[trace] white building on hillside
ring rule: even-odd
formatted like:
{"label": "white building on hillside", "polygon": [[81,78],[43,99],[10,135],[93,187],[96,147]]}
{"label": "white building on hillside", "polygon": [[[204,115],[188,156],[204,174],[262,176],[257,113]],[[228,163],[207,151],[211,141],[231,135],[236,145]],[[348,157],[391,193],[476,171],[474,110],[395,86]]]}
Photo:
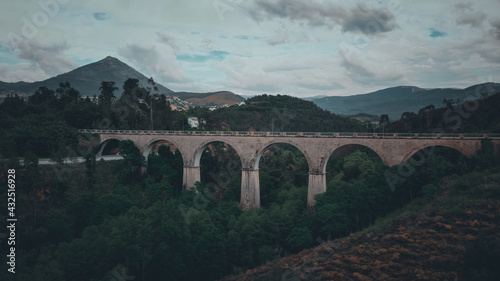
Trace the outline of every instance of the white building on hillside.
{"label": "white building on hillside", "polygon": [[199,126],[199,121],[197,117],[189,117],[188,119],[188,123],[190,126],[190,127],[194,128],[198,128]]}

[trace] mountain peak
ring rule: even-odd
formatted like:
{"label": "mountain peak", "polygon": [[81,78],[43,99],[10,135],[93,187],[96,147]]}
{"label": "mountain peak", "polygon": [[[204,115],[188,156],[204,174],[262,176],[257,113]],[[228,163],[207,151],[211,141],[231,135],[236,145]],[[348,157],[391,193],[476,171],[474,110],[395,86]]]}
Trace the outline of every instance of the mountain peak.
{"label": "mountain peak", "polygon": [[123,62],[119,60],[119,59],[109,55],[107,56],[103,59],[99,61],[102,62],[110,62],[117,61],[123,63]]}
{"label": "mountain peak", "polygon": [[[45,80],[31,83],[20,82],[16,83],[4,83],[0,80],[0,103],[2,96],[9,94],[18,94],[22,96],[28,96],[33,94],[39,87],[43,86],[54,90],[58,88],[60,83],[67,81],[84,96],[98,96],[100,93],[99,89],[102,81],[111,81],[115,82],[115,86],[119,88],[114,94],[118,99],[122,93],[121,87],[127,79],[131,78],[139,80],[139,87],[148,87],[148,78],[130,66],[115,57],[109,55],[98,61],[84,65],[73,70]],[[204,93],[191,93],[179,92],[175,94],[182,99],[186,99],[191,98],[195,104],[233,104],[244,100],[239,96],[227,91]],[[157,83],[158,90],[158,94],[173,95],[173,91]]]}
{"label": "mountain peak", "polygon": [[[41,86],[45,86],[51,89],[57,89],[60,82],[67,81],[84,96],[88,96],[99,95],[99,90],[101,81],[114,81],[116,86],[120,88],[127,79],[132,78],[139,80],[139,86],[144,87],[148,86],[148,78],[130,66],[116,58],[108,55],[108,56],[99,61],[87,64],[68,72],[46,80],[32,83],[18,84],[7,87],[0,88],[0,93],[16,93],[26,95],[31,95]],[[168,95],[174,92],[158,83],[159,93]],[[121,90],[115,91],[115,96],[119,97],[121,94]]]}

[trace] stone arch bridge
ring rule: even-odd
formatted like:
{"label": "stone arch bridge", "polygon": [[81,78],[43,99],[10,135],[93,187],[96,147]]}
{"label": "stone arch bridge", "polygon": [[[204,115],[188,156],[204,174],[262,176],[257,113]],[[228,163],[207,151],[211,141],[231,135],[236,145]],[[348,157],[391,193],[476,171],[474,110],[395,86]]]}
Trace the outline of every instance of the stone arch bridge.
{"label": "stone arch bridge", "polygon": [[219,132],[197,131],[156,131],[124,130],[79,130],[83,133],[95,134],[100,137],[101,149],[98,154],[102,154],[104,148],[111,140],[132,140],[146,158],[156,143],[160,141],[167,141],[176,146],[183,158],[183,188],[189,188],[194,186],[195,182],[200,181],[200,161],[202,153],[211,142],[222,142],[231,145],[240,157],[242,169],[241,194],[241,200],[240,204],[243,209],[260,208],[259,162],[263,152],[269,146],[273,144],[282,143],[293,145],[301,151],[307,160],[309,171],[308,194],[308,206],[315,205],[314,195],[326,192],[326,163],[334,151],[346,145],[360,145],[370,148],[380,157],[384,164],[391,166],[403,163],[408,160],[416,153],[428,147],[442,146],[452,148],[469,157],[475,154],[481,147],[481,140],[489,139],[493,142],[496,154],[500,151],[500,136],[491,136],[480,134],[384,134],[362,133],[300,133],[278,132]]}

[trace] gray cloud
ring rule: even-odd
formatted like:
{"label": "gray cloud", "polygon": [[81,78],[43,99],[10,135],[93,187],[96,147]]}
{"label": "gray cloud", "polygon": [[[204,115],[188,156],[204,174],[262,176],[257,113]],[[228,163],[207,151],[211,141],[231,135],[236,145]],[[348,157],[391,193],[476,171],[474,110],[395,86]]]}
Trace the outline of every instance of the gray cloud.
{"label": "gray cloud", "polygon": [[366,6],[367,5],[359,4],[356,7],[350,10],[350,13],[347,13],[342,23],[342,30],[345,32],[349,31],[356,32],[361,32],[368,35],[374,35],[380,33],[388,32],[393,30],[397,25],[394,20],[394,17],[390,11],[383,9],[371,9]]}
{"label": "gray cloud", "polygon": [[177,50],[179,49],[175,42],[175,41],[174,37],[169,34],[165,32],[156,32],[157,36],[158,36],[158,40],[162,43],[166,44],[171,47],[175,50]]}
{"label": "gray cloud", "polygon": [[39,43],[38,41],[21,37],[12,37],[9,43],[12,51],[19,50],[18,58],[29,61],[34,67],[38,67],[48,75],[52,76],[67,72],[75,68],[79,65],[63,53],[69,49],[69,44],[65,41],[55,43],[45,44]]}
{"label": "gray cloud", "polygon": [[130,62],[144,71],[146,76],[153,76],[157,81],[174,82],[186,82],[190,80],[182,73],[180,64],[176,59],[171,48],[168,45],[167,47],[159,50],[156,46],[143,46],[139,44],[129,44],[124,47],[118,49],[118,54],[126,58]]}
{"label": "gray cloud", "polygon": [[359,4],[350,9],[346,9],[345,7],[331,3],[308,2],[300,0],[280,0],[276,1],[268,0],[257,0],[255,5],[247,10],[251,17],[258,21],[267,20],[277,17],[291,20],[292,21],[302,21],[312,26],[325,26],[330,27],[337,26],[341,26],[343,32],[362,33],[368,35],[375,35],[391,31],[398,26],[395,21],[394,16],[389,10],[382,8],[371,8],[364,4]]}
{"label": "gray cloud", "polygon": [[500,40],[500,19],[497,19],[490,21],[490,23],[493,28],[491,30],[490,28],[490,33],[495,39]]}
{"label": "gray cloud", "polygon": [[376,61],[368,57],[364,57],[360,55],[349,51],[345,49],[341,49],[339,52],[341,59],[341,65],[345,70],[346,76],[353,81],[361,85],[370,85],[370,86],[400,83],[405,79],[405,75],[399,72],[395,69],[384,67],[380,61]]}
{"label": "gray cloud", "polygon": [[284,33],[275,36],[268,39],[267,42],[270,46],[274,46],[282,44],[289,42],[289,38],[288,34]]}
{"label": "gray cloud", "polygon": [[473,4],[471,3],[459,3],[455,5],[455,9],[453,10],[459,15],[456,19],[456,23],[459,25],[468,25],[473,28],[477,28],[482,26],[482,25],[485,19],[486,21],[487,15],[483,12],[474,12]]}
{"label": "gray cloud", "polygon": [[474,13],[468,13],[460,15],[456,20],[456,23],[460,25],[470,25],[470,27],[476,28],[481,26],[484,21],[487,17],[486,13],[481,12],[478,12]]}
{"label": "gray cloud", "polygon": [[473,3],[457,3],[455,6],[455,11],[462,12],[469,11],[473,11],[472,4]]}
{"label": "gray cloud", "polygon": [[375,78],[375,73],[364,66],[361,62],[351,55],[346,54],[342,49],[339,54],[340,54],[342,61],[341,65],[346,69],[348,75],[358,81],[370,80],[371,79]]}

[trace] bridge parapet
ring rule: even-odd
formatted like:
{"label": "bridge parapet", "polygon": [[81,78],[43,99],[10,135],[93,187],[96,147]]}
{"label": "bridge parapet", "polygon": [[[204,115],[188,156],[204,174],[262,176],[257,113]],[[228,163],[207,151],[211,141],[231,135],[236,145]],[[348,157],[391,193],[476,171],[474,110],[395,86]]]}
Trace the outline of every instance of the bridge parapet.
{"label": "bridge parapet", "polygon": [[92,129],[81,129],[78,131],[82,133],[101,134],[139,135],[172,135],[195,136],[231,136],[254,137],[311,137],[315,138],[319,137],[326,138],[399,138],[442,139],[500,139],[500,134],[496,133],[487,134],[481,133],[382,133],[350,132],[276,132],[254,131],[178,131],[156,130],[114,130]]}

